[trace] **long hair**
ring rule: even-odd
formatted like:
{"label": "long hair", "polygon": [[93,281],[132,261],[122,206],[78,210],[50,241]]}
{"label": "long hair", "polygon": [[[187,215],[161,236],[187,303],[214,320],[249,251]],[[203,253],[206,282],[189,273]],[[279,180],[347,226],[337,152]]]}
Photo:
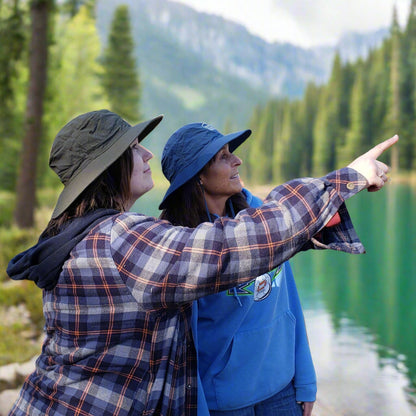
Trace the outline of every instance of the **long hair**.
{"label": "long hair", "polygon": [[126,151],[85,189],[71,205],[58,217],[50,220],[43,234],[45,236],[52,236],[58,234],[62,226],[67,222],[75,218],[83,216],[88,213],[101,208],[108,209],[114,209],[121,212],[125,211],[125,205],[129,200],[131,194],[130,183],[133,167],[133,156],[131,148],[129,146]]}
{"label": "long hair", "polygon": [[[203,222],[210,221],[207,211],[203,190],[200,184],[198,175],[195,176],[174,192],[165,202],[166,206],[159,218],[167,220],[174,225],[178,225],[190,227],[195,227]],[[235,214],[248,207],[245,197],[241,192],[230,197],[227,201],[226,206],[228,215],[232,217],[232,212],[228,212],[230,203],[232,204]]]}

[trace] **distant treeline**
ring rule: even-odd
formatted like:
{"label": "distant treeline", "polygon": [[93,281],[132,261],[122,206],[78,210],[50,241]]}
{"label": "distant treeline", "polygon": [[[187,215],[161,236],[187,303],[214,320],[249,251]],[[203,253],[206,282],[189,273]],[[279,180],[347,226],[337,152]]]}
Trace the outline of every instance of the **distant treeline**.
{"label": "distant treeline", "polygon": [[394,9],[390,35],[378,49],[370,51],[367,58],[351,63],[343,63],[337,53],[335,57],[330,78],[326,85],[309,84],[302,99],[293,101],[284,98],[271,101],[254,112],[250,125],[255,135],[241,148],[244,163],[241,169],[248,181],[258,183],[269,183],[300,176],[319,175],[343,166],[381,140],[399,133],[400,139],[398,147],[388,154],[386,161],[402,171],[416,170],[416,0],[412,0],[407,25],[402,29],[398,23],[396,10]]}

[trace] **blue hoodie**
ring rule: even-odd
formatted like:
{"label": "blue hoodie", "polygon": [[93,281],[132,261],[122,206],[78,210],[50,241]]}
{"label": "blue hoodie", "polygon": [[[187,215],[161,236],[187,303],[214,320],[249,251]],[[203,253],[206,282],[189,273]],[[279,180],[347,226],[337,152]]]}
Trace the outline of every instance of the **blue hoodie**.
{"label": "blue hoodie", "polygon": [[[198,394],[198,415],[207,414],[206,403],[211,410],[232,410],[252,405],[273,396],[294,380],[297,401],[316,401],[316,377],[309,347],[303,314],[289,261],[279,267],[249,283],[230,290],[202,298],[197,301],[197,312],[194,316],[194,323],[197,318],[197,331],[196,342],[198,350],[198,362],[201,385]],[[250,206],[258,208],[263,202],[245,189],[243,191]]]}

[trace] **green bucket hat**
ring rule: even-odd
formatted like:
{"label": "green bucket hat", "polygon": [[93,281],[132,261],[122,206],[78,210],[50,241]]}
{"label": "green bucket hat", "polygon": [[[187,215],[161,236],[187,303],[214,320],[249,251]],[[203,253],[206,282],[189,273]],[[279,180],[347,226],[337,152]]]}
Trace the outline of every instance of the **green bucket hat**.
{"label": "green bucket hat", "polygon": [[86,113],[79,116],[70,121],[60,130],[55,139],[50,152],[49,165],[58,176],[65,187],[59,197],[51,218],[56,218],[63,213],[88,186],[115,161],[122,155],[136,138],[141,142],[162,120],[163,114],[151,119],[132,126],[116,114],[108,110],[100,110]]}

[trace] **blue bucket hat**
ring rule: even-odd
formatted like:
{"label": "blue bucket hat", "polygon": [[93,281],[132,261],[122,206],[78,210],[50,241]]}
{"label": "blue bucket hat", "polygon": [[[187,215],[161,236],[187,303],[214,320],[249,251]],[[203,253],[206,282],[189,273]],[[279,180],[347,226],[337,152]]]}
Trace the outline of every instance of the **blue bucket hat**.
{"label": "blue bucket hat", "polygon": [[192,123],[184,126],[174,132],[168,140],[163,150],[162,157],[162,172],[171,184],[159,206],[161,210],[165,208],[165,203],[169,196],[193,177],[208,163],[225,144],[229,143],[229,149],[231,153],[246,140],[251,134],[251,130],[245,130],[225,135],[206,123]]}

